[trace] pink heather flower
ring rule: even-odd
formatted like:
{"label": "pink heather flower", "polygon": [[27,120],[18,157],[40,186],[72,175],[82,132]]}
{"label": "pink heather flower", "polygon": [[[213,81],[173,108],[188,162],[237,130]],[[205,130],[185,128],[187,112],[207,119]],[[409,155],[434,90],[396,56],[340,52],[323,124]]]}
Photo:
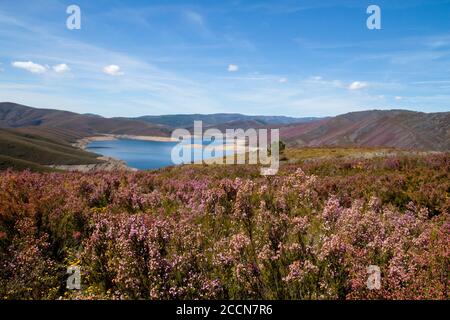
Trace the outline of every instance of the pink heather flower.
{"label": "pink heather flower", "polygon": [[331,196],[333,197],[329,198],[324,209],[322,213],[322,216],[327,223],[332,223],[336,221],[339,217],[342,211],[339,201],[335,196]]}
{"label": "pink heather flower", "polygon": [[245,249],[250,243],[250,239],[245,235],[241,233],[232,236],[230,241],[231,249],[232,249],[234,254],[238,255],[242,254]]}
{"label": "pink heather flower", "polygon": [[292,223],[294,230],[294,232],[299,233],[304,233],[307,229],[309,225],[308,217],[304,216],[306,217],[296,217],[292,218]]}
{"label": "pink heather flower", "polygon": [[74,239],[79,240],[81,237],[81,233],[78,231],[74,231],[72,235]]}
{"label": "pink heather flower", "polygon": [[293,263],[289,265],[289,272],[287,276],[283,278],[283,281],[288,282],[301,281],[304,275],[304,273],[302,269],[302,262],[300,261],[294,261]]}

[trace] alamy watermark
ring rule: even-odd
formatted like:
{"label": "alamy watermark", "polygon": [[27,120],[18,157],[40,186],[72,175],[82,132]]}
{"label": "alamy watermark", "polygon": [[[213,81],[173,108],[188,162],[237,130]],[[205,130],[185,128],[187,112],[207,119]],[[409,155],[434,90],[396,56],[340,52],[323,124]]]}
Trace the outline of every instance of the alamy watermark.
{"label": "alamy watermark", "polygon": [[194,121],[194,128],[192,133],[186,129],[177,129],[173,131],[171,138],[179,142],[172,150],[171,157],[173,164],[184,164],[188,163],[201,164],[224,164],[228,165],[237,164],[259,164],[264,166],[261,170],[261,175],[273,175],[277,174],[279,167],[279,148],[280,144],[279,129],[259,129],[250,128],[244,131],[243,129],[226,129],[225,133],[215,128],[203,131],[203,125],[202,121]]}
{"label": "alamy watermark", "polygon": [[72,30],[80,30],[81,28],[81,10],[79,6],[77,5],[71,5],[67,7],[66,12],[69,16],[66,21],[66,25],[67,29]]}
{"label": "alamy watermark", "polygon": [[381,271],[379,267],[375,265],[370,265],[367,269],[368,278],[367,279],[367,288],[370,290],[377,290],[381,289]]}
{"label": "alamy watermark", "polygon": [[367,14],[371,14],[370,15],[367,19],[366,24],[368,29],[371,30],[380,30],[381,28],[381,8],[377,5],[371,5],[366,9]]}
{"label": "alamy watermark", "polygon": [[66,288],[70,290],[80,290],[81,288],[81,267],[79,266],[69,266],[67,269],[66,274],[68,274],[69,275],[66,281]]}

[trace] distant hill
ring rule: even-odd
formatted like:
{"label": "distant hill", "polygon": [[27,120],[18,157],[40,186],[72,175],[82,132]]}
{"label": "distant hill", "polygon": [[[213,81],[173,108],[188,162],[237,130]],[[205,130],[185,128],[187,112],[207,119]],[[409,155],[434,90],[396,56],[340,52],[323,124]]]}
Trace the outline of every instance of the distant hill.
{"label": "distant hill", "polygon": [[298,118],[282,116],[251,116],[240,114],[230,114],[220,113],[218,114],[184,114],[172,115],[150,116],[144,116],[133,119],[153,124],[160,124],[175,128],[188,128],[192,127],[195,121],[202,121],[204,127],[210,127],[220,125],[227,123],[234,123],[255,121],[264,125],[286,125],[296,123],[302,123],[314,121],[321,118],[308,117],[306,118]]}
{"label": "distant hill", "polygon": [[169,136],[171,131],[163,125],[154,125],[142,121],[125,119],[111,118],[105,118],[95,115],[78,114],[72,112],[48,109],[39,109],[8,102],[0,103],[0,127],[8,128],[29,127],[38,127],[57,128],[70,131],[83,136],[87,136],[106,133],[111,134],[146,135],[163,136]]}
{"label": "distant hill", "polygon": [[65,111],[49,109],[39,109],[3,101],[0,105],[0,127],[7,128],[49,128],[53,130],[59,129],[61,134],[65,132],[72,137],[77,138],[99,134],[116,134],[139,135],[169,136],[174,128],[192,128],[195,121],[202,120],[204,128],[225,128],[230,129],[239,128],[246,129],[252,127],[259,127],[283,126],[295,124],[314,122],[323,119],[313,117],[297,118],[282,116],[250,116],[239,114],[206,114],[178,115],[146,116],[135,118],[105,118],[92,113],[81,114]]}
{"label": "distant hill", "polygon": [[427,113],[399,110],[374,110],[370,111],[354,112],[311,123],[293,125],[281,128],[281,136],[290,146],[363,146],[367,147],[382,146],[422,150],[435,150],[446,151],[450,150],[450,112],[436,113]]}

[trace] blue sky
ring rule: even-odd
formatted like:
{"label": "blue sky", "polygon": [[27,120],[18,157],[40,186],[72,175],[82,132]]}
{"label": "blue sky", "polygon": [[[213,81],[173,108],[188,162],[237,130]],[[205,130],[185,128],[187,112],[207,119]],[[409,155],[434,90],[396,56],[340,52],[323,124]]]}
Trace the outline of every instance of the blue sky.
{"label": "blue sky", "polygon": [[[304,116],[330,116],[352,111],[372,109],[407,109],[428,112],[450,111],[450,0],[375,0],[225,1],[142,1],[95,0],[79,1],[42,0],[38,1],[0,0],[0,101],[11,101],[38,107],[61,109],[84,113],[95,113],[105,116],[133,116],[159,114],[236,112],[250,114]],[[67,30],[66,25],[66,7],[76,3],[81,9],[81,30]],[[367,8],[372,3],[381,7],[382,30],[369,30],[366,26]]]}

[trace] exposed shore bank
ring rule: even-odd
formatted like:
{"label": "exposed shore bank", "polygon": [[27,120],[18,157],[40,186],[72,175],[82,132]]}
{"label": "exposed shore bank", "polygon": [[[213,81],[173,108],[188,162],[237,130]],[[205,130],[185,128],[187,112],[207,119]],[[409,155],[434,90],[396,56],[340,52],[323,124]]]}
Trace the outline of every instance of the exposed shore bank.
{"label": "exposed shore bank", "polygon": [[105,134],[103,135],[93,136],[84,138],[77,141],[74,146],[85,150],[87,146],[90,142],[97,141],[110,141],[122,139],[139,140],[146,141],[169,142],[173,142],[177,141],[171,138],[171,137],[149,136],[124,135],[110,134]]}

